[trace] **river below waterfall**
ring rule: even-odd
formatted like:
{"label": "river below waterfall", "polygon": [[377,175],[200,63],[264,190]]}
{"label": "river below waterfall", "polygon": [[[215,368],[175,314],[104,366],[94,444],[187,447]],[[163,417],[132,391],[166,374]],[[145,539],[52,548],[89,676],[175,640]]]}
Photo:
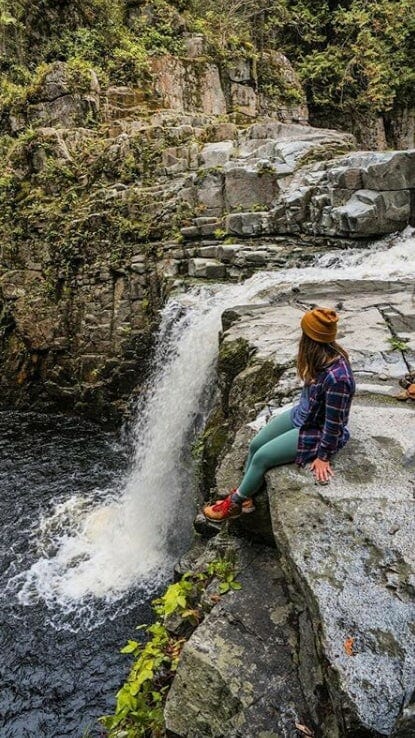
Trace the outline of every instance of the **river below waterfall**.
{"label": "river below waterfall", "polygon": [[[78,419],[3,411],[0,415],[1,562],[0,577],[1,660],[0,731],[1,738],[59,738],[65,736],[82,736],[83,730],[113,706],[114,696],[126,667],[126,659],[118,651],[133,631],[135,624],[149,619],[148,593],[130,592],[113,607],[101,602],[91,603],[87,627],[80,627],[72,615],[66,615],[64,609],[50,608],[41,597],[29,604],[19,602],[16,589],[19,580],[13,579],[17,574],[27,571],[47,551],[52,555],[53,540],[62,532],[54,525],[57,508],[66,506],[69,519],[72,501],[85,497],[101,501],[119,487],[129,465],[126,447],[116,437]],[[63,514],[58,525],[65,523]]]}
{"label": "river below waterfall", "polygon": [[383,240],[371,249],[324,254],[310,267],[257,274],[241,285],[190,286],[169,301],[164,310],[152,364],[153,372],[136,408],[136,423],[128,438],[103,431],[95,425],[77,419],[2,411],[0,417],[1,588],[0,592],[1,648],[0,738],[80,738],[88,727],[94,737],[101,734],[95,718],[113,708],[115,692],[128,671],[128,658],[118,651],[128,638],[136,638],[135,626],[150,619],[149,601],[171,574],[174,563],[191,541],[191,523],[196,506],[192,481],[191,442],[203,423],[214,389],[214,369],[221,312],[230,306],[264,299],[265,292],[281,283],[321,282],[333,279],[396,279],[415,275],[413,230],[409,229],[404,235]]}

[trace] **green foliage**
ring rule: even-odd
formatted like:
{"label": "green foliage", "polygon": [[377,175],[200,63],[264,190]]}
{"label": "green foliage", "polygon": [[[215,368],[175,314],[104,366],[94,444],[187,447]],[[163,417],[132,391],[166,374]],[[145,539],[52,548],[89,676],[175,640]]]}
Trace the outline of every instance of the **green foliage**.
{"label": "green foliage", "polygon": [[306,31],[301,31],[297,25],[288,48],[297,60],[300,73],[310,99],[315,106],[326,109],[352,111],[387,111],[394,105],[415,100],[414,92],[415,72],[413,52],[415,41],[415,14],[412,0],[353,0],[345,7],[343,3],[337,2],[331,11],[327,2],[321,4],[319,12],[313,17],[308,6],[310,2],[302,0],[291,4]]}
{"label": "green foliage", "polygon": [[259,62],[258,67],[258,84],[260,92],[265,96],[269,106],[270,102],[275,107],[287,105],[292,105],[305,104],[305,97],[303,91],[298,84],[289,83],[282,69],[275,64],[271,65],[269,59],[264,59]]}
{"label": "green foliage", "polygon": [[184,575],[180,581],[169,586],[163,596],[153,602],[156,614],[164,618],[169,616],[178,611],[182,612],[186,609],[189,597],[193,592],[193,584],[188,575]]}
{"label": "green foliage", "polygon": [[415,102],[415,67],[413,50],[415,46],[415,13],[413,0],[352,0],[346,3],[339,0],[277,0],[253,2],[210,0],[199,9],[193,8],[196,18],[193,23],[195,29],[205,34],[210,44],[223,54],[232,52],[236,40],[243,55],[251,48],[258,56],[259,89],[272,99],[295,103],[302,102],[302,92],[272,65],[264,50],[276,50],[285,52],[299,72],[311,103],[318,108],[349,111],[388,111],[392,106]]}
{"label": "green foliage", "polygon": [[192,7],[193,14],[186,17],[192,31],[203,34],[211,51],[216,56],[223,57],[239,55],[256,54],[252,41],[250,22],[255,16],[257,6],[254,0],[207,0],[202,4],[194,3]]}
{"label": "green foliage", "polygon": [[222,240],[226,235],[226,230],[225,230],[222,228],[216,228],[213,234],[215,239],[220,240]]}
{"label": "green foliage", "polygon": [[219,593],[223,594],[231,590],[237,590],[241,589],[241,584],[235,580],[235,573],[233,563],[226,559],[221,559],[210,563],[207,568],[207,571],[209,575],[220,580],[219,587]]}
{"label": "green foliage", "polygon": [[101,721],[108,731],[108,736],[123,736],[134,738],[138,736],[159,735],[163,725],[163,713],[162,704],[163,694],[167,685],[159,685],[157,690],[154,684],[155,676],[164,666],[168,674],[173,671],[177,665],[181,644],[173,643],[165,627],[160,623],[155,623],[147,628],[149,639],[144,645],[131,640],[120,652],[130,654],[136,658],[126,682],[117,693],[116,707],[114,715],[102,717]]}
{"label": "green foliage", "polygon": [[129,4],[123,0],[91,0],[87,2],[63,0],[49,3],[44,0],[34,3],[24,0],[0,0],[0,35],[4,35],[3,44],[0,43],[0,69],[3,73],[0,85],[0,100],[5,106],[20,100],[25,101],[49,65],[55,61],[67,61],[78,91],[88,82],[87,70],[92,66],[97,73],[101,84],[136,85],[145,86],[149,79],[149,56],[155,53],[179,53],[183,50],[182,35],[184,24],[178,11],[172,3],[161,0],[142,3],[139,12],[130,17]]}
{"label": "green foliage", "polygon": [[393,350],[405,351],[408,347],[407,345],[409,340],[409,339],[405,338],[401,338],[397,336],[391,336],[391,337],[387,339],[391,346]]}
{"label": "green foliage", "polygon": [[193,0],[170,2],[166,0],[146,0],[136,7],[123,0],[61,0],[30,2],[26,0],[0,0],[0,34],[4,37],[0,49],[0,100],[4,106],[22,103],[29,97],[27,87],[33,88],[33,76],[39,77],[39,64],[61,60],[69,62],[74,72],[74,80],[87,85],[87,68],[93,65],[102,84],[137,85],[146,91],[150,76],[150,56],[161,53],[182,54],[184,50],[183,33],[190,31],[204,34],[207,55],[217,60],[234,59],[239,56],[250,57],[257,62],[258,88],[274,108],[284,104],[303,103],[303,91],[282,67],[275,52],[284,52],[293,64],[305,86],[309,103],[317,110],[332,112],[340,110],[346,114],[384,111],[415,102],[415,70],[413,49],[415,45],[415,16],[413,0],[261,0],[207,0],[202,4]]}
{"label": "green foliage", "polygon": [[133,655],[134,661],[127,680],[118,692],[114,714],[100,718],[108,733],[108,738],[155,738],[163,736],[163,712],[165,697],[178,665],[185,638],[169,631],[169,619],[173,616],[178,616],[193,629],[203,617],[202,599],[208,585],[217,582],[218,592],[211,594],[212,603],[218,600],[221,595],[231,590],[240,589],[241,585],[235,581],[234,565],[226,559],[220,559],[212,562],[201,572],[186,572],[177,583],[170,584],[164,594],[153,602],[153,608],[157,618],[156,622],[149,626],[139,626],[145,629],[147,640],[143,643],[131,639],[120,652]]}
{"label": "green foliage", "polygon": [[[133,244],[141,242],[147,253],[153,252],[152,241],[170,237],[177,227],[176,211],[180,210],[180,202],[170,200],[165,208],[162,198],[155,199],[151,189],[146,189],[154,183],[154,175],[161,162],[164,139],[152,139],[140,131],[120,148],[114,147],[112,141],[92,132],[73,141],[67,149],[59,136],[28,128],[17,138],[0,136],[0,151],[3,155],[0,164],[0,231],[5,252],[12,253],[28,240],[36,239],[44,245],[44,253],[56,263],[67,264],[69,269],[75,268],[80,259],[93,258],[97,250],[107,249],[114,267],[128,256]],[[136,185],[126,190],[111,190],[113,182]],[[151,307],[148,312],[148,320],[153,316]]]}

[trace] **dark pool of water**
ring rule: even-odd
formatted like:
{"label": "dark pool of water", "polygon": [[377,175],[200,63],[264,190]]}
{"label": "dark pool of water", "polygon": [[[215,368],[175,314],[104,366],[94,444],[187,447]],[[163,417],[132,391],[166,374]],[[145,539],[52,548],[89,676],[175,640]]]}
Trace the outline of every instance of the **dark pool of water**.
{"label": "dark pool of water", "polygon": [[0,417],[0,738],[81,738],[89,727],[93,736],[103,735],[95,718],[112,710],[115,693],[128,672],[129,658],[118,651],[128,638],[136,638],[135,625],[148,621],[151,615],[148,603],[149,592],[130,592],[114,606],[103,603],[90,603],[88,619],[60,612],[57,606],[52,613],[39,598],[28,605],[19,604],[16,594],[17,586],[9,586],[13,577],[27,570],[36,558],[36,527],[40,519],[53,511],[55,504],[75,495],[90,495],[96,499],[120,488],[128,468],[130,454],[126,445],[113,433],[104,432],[96,426],[76,419],[1,411]]}

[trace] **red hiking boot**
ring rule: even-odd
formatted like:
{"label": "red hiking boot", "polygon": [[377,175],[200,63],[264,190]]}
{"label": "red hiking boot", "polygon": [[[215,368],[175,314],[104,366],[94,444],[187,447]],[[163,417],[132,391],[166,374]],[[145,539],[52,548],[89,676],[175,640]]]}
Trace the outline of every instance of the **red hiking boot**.
{"label": "red hiking boot", "polygon": [[216,502],[212,505],[208,505],[203,508],[203,512],[206,518],[215,522],[221,522],[227,520],[238,518],[242,513],[242,505],[232,501],[232,493],[225,498]]}
{"label": "red hiking boot", "polygon": [[[242,505],[242,513],[247,514],[254,512],[255,510],[256,509],[252,498],[243,498]],[[220,498],[221,499],[223,499],[229,495],[233,495],[236,491],[237,493],[237,489],[236,487],[232,489],[229,491],[231,492],[226,495],[222,496],[221,492],[219,492]]]}

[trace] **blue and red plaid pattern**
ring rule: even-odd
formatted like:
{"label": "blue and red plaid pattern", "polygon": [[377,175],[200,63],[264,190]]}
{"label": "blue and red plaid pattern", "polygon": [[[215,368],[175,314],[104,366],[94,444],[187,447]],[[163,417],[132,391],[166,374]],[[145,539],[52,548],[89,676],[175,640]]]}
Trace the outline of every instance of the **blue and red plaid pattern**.
{"label": "blue and red plaid pattern", "polygon": [[355,391],[355,383],[350,365],[341,357],[318,375],[315,382],[310,385],[309,407],[307,416],[300,429],[296,461],[298,465],[303,466],[317,457],[323,460],[330,460],[335,453],[345,445],[350,436],[347,425],[352,398]]}

